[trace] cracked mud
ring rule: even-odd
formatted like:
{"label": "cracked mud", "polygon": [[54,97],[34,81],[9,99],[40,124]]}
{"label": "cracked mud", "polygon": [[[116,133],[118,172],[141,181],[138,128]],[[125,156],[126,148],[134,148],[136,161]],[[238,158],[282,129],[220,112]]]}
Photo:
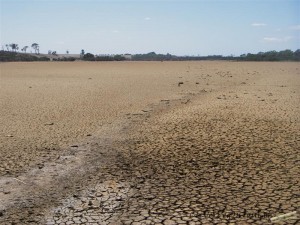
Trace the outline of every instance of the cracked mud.
{"label": "cracked mud", "polygon": [[[300,125],[299,65],[291,63],[271,63],[261,64],[254,69],[252,64],[220,63],[217,72],[211,64],[199,63],[189,64],[190,74],[177,78],[178,82],[174,82],[174,88],[185,88],[180,98],[169,100],[168,96],[145,106],[138,112],[127,113],[126,118],[102,127],[98,132],[64,150],[59,157],[43,163],[41,167],[13,176],[3,176],[0,181],[0,197],[2,201],[1,207],[0,222],[4,224],[145,224],[273,224],[269,219],[282,214],[297,211],[297,217],[283,221],[279,224],[299,224],[300,187],[299,173]],[[238,71],[228,69],[232,64],[240,67]],[[198,66],[204,66],[208,72],[202,73]]]}

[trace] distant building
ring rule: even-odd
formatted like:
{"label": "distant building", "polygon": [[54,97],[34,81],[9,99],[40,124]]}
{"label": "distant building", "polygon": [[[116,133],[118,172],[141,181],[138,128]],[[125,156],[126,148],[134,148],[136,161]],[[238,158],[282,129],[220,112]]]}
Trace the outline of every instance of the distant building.
{"label": "distant building", "polygon": [[132,60],[132,55],[130,54],[123,54],[122,56],[127,60]]}

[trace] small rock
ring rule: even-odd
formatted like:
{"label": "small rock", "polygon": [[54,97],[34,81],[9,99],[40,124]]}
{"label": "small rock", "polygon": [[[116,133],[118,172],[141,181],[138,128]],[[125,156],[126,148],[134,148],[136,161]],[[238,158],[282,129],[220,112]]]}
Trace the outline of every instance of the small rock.
{"label": "small rock", "polygon": [[71,147],[78,148],[78,145],[71,145]]}
{"label": "small rock", "polygon": [[148,196],[143,197],[148,200],[151,200],[155,198],[156,197],[152,195],[148,195]]}
{"label": "small rock", "polygon": [[5,136],[7,137],[13,137],[13,135],[9,135],[11,134],[7,135]]}
{"label": "small rock", "polygon": [[38,168],[40,169],[44,168],[44,164],[38,164]]}
{"label": "small rock", "polygon": [[54,125],[54,123],[52,122],[50,123],[46,123],[43,125]]}
{"label": "small rock", "polygon": [[116,199],[116,201],[123,201],[122,197],[118,196]]}
{"label": "small rock", "polygon": [[182,82],[178,82],[178,86],[182,85],[184,83]]}

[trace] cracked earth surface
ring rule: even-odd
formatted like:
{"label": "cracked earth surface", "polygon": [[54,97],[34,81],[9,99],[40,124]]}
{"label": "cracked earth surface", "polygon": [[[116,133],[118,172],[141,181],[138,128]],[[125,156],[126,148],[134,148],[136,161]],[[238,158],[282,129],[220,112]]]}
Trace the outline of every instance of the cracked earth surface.
{"label": "cracked earth surface", "polygon": [[300,142],[300,119],[299,66],[294,64],[280,64],[276,70],[284,68],[283,72],[273,74],[274,68],[266,67],[243,73],[239,79],[231,80],[232,73],[226,70],[200,76],[199,79],[211,82],[198,91],[188,92],[180,99],[171,101],[165,98],[155,105],[148,105],[147,110],[134,114],[128,114],[126,120],[115,125],[115,129],[103,128],[99,135],[68,150],[64,155],[27,175],[18,176],[19,181],[9,177],[1,180],[3,189],[0,195],[6,203],[0,218],[3,224],[180,224],[272,224],[270,218],[287,213],[297,211],[296,218],[283,221],[279,224],[299,224],[300,160],[299,156]]}

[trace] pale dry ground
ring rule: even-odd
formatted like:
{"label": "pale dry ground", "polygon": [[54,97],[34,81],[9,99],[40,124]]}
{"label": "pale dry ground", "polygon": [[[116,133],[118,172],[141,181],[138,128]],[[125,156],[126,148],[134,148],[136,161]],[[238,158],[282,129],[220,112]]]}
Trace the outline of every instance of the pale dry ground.
{"label": "pale dry ground", "polygon": [[[0,63],[1,74],[0,107],[0,147],[1,151],[0,162],[0,174],[13,174],[41,162],[36,157],[46,157],[59,154],[59,149],[92,133],[103,125],[112,122],[128,113],[139,113],[145,107],[151,103],[156,103],[165,98],[175,98],[180,91],[177,87],[178,77],[186,75],[189,65],[195,65],[193,70],[197,70],[198,64],[190,63],[150,63],[144,62],[140,63],[128,62],[91,63],[87,62],[59,63],[42,63]],[[191,90],[196,89],[196,84],[190,84]],[[183,87],[180,90],[187,89]],[[49,123],[54,125],[45,125]]]}
{"label": "pale dry ground", "polygon": [[[4,208],[0,214],[5,224],[41,224],[44,219],[47,224],[243,224],[270,224],[270,217],[296,210],[299,206],[299,165],[300,67],[298,63],[172,62],[76,63],[21,63],[1,64],[1,107],[1,124],[5,125],[1,135],[1,160],[2,172],[0,196]],[[23,184],[11,178],[17,174]],[[78,144],[78,148],[68,150],[73,143]],[[295,224],[300,221],[293,220],[287,224]],[[172,101],[160,101],[167,99],[180,99]],[[92,134],[93,139],[89,139],[86,134]],[[22,161],[26,162],[30,167],[23,166]],[[178,87],[180,80],[185,84]]]}

